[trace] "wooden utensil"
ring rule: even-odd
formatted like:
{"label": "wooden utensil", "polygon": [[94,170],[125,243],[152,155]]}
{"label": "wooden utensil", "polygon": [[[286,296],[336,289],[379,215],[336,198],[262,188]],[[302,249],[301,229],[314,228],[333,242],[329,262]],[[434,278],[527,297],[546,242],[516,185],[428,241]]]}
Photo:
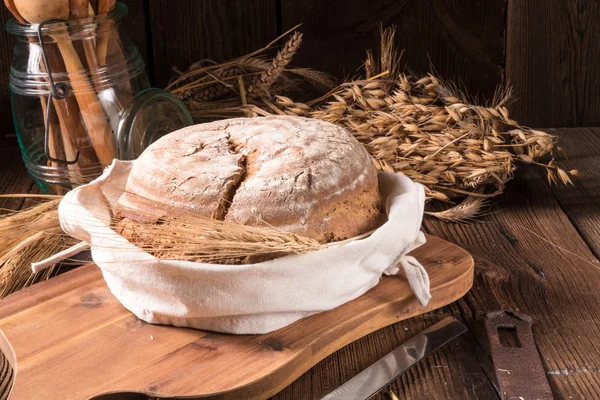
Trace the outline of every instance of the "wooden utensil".
{"label": "wooden utensil", "polygon": [[[106,27],[102,27],[97,34],[97,48],[98,58],[100,65],[108,64],[116,66],[118,65],[125,70],[128,69],[127,56],[123,51],[123,47],[118,34],[117,30],[107,30]],[[112,89],[118,101],[118,107],[121,112],[133,99],[133,92],[130,79],[124,80]],[[105,15],[115,8],[116,4],[116,0],[98,0],[97,5],[98,11],[98,15]]]}
{"label": "wooden utensil", "polygon": [[89,4],[88,0],[69,0],[70,11],[72,15],[75,20],[88,18],[89,14],[89,8],[90,4]]}
{"label": "wooden utensil", "polygon": [[135,392],[160,397],[194,397],[228,399],[251,399],[266,398],[278,392],[322,359],[344,346],[378,329],[451,303],[464,295],[472,287],[474,266],[472,257],[460,247],[429,235],[427,244],[412,253],[424,266],[430,275],[432,299],[428,307],[422,307],[410,290],[408,283],[403,276],[384,277],[376,287],[357,299],[336,309],[303,319],[287,327],[266,335],[229,335],[196,330],[152,325],[140,321],[123,307],[109,291],[98,268],[93,265],[86,266],[13,294],[0,302],[0,347],[15,372],[3,375],[14,380],[10,399],[88,399],[104,393]]}
{"label": "wooden utensil", "polygon": [[[87,142],[87,134],[78,117],[79,111],[77,104],[71,97],[62,100],[54,99],[53,105],[59,120],[59,125],[52,124],[49,136],[49,151],[51,156],[56,157],[65,157],[65,153],[69,154],[69,157],[74,157],[76,151],[73,145],[73,141],[83,143]],[[84,148],[81,151],[80,162],[76,165],[69,165],[68,168],[71,174],[78,176],[82,175],[78,165],[86,165],[93,164],[98,162],[94,152]],[[13,0],[3,0],[7,8],[19,23],[26,24],[27,22],[17,9]],[[60,60],[48,50],[48,60],[51,70],[58,71],[62,69]],[[43,113],[45,119],[47,115],[47,97],[40,95],[40,100]],[[41,71],[47,72],[46,67],[43,63],[40,65]],[[61,133],[62,140],[59,140],[55,132]],[[50,165],[54,167],[59,167],[56,163],[51,162]],[[57,193],[63,192],[63,189],[57,187]]]}
{"label": "wooden utensil", "polygon": [[[90,141],[80,117],[80,110],[76,99],[72,96],[68,96],[64,99],[53,99],[53,107],[58,118],[60,135],[63,146],[63,159],[70,160],[74,159],[78,150],[80,154],[78,163],[74,165],[67,165],[71,181],[75,184],[80,184],[91,179],[93,176],[87,176],[89,172],[82,172],[99,163],[94,149],[89,145]],[[57,47],[53,45],[46,44],[46,53],[50,69],[53,73],[64,72],[65,68],[60,58],[60,53]],[[47,73],[46,67],[43,62],[40,68]]]}
{"label": "wooden utensil", "polygon": [[[63,58],[79,108],[91,141],[99,161],[105,165],[109,165],[116,156],[114,139],[104,111],[92,86],[85,75],[85,70],[73,45],[66,33],[53,34]],[[30,23],[38,24],[47,20],[63,18],[65,10],[64,0],[53,0],[45,2],[33,2],[25,0],[15,0],[14,5],[19,13]],[[55,15],[40,9],[54,10]],[[67,0],[65,9],[69,9],[69,4]],[[53,6],[54,1],[59,5]],[[24,6],[24,10],[19,7]]]}
{"label": "wooden utensil", "polygon": [[116,0],[99,0],[97,1],[98,5],[98,14],[100,15],[108,13],[116,4]]}
{"label": "wooden utensil", "polygon": [[[72,178],[79,181],[87,179],[90,177],[83,177],[80,168],[97,164],[98,160],[93,149],[86,147],[85,143],[89,143],[89,139],[79,117],[80,111],[76,100],[69,96],[63,100],[53,99],[52,103],[57,116],[59,123],[50,134],[48,147],[51,155],[55,156],[58,155],[67,159],[73,159],[77,151],[74,145],[78,145],[80,153],[79,163],[73,165],[68,165],[69,173]],[[57,72],[63,71],[63,65],[59,54],[55,54],[56,47],[46,45],[46,51],[50,70]],[[13,0],[4,0],[4,4],[19,23],[24,24],[28,23],[19,12],[14,4]],[[47,97],[40,95],[40,100],[45,119],[47,112]],[[40,69],[44,72],[48,72],[44,63],[40,63]],[[55,132],[60,132],[60,139],[56,136]],[[52,166],[58,167],[57,163],[52,163]]]}
{"label": "wooden utensil", "polygon": [[[56,114],[52,113],[50,115],[50,120],[48,136],[48,151],[50,156],[55,159],[64,159],[65,155],[63,150],[62,141],[58,134],[60,131],[60,125],[57,120]],[[42,109],[44,120],[45,121],[48,115],[47,100],[44,96],[40,96],[40,102]],[[65,187],[54,183],[51,187],[52,187],[55,193],[59,195],[64,195],[67,191]],[[49,160],[47,162],[47,166],[57,169],[59,168],[59,164],[53,161]]]}
{"label": "wooden utensil", "polygon": [[4,0],[5,5],[9,11],[15,18],[19,23],[23,24],[27,23],[27,22],[19,12],[16,7],[14,3],[14,0]]}
{"label": "wooden utensil", "polygon": [[[76,20],[79,20],[87,18],[90,16],[90,8],[91,6],[87,0],[70,0],[70,8],[72,17]],[[94,69],[98,67],[98,63],[96,49],[92,40],[90,39],[83,39],[83,46],[89,70],[90,69]],[[94,76],[91,77],[94,79]],[[98,87],[95,88],[98,90]]]}
{"label": "wooden utensil", "polygon": [[58,19],[64,20],[68,19],[70,13],[69,0],[47,0],[43,1],[39,0],[12,0],[17,11],[24,19],[30,23],[40,23],[47,20]]}
{"label": "wooden utensil", "polygon": [[[120,118],[120,112],[131,99],[131,88],[128,81],[119,84],[126,89],[123,91],[119,91],[118,86],[109,89],[100,80],[96,72],[98,67],[106,66],[107,58],[107,51],[102,52],[102,64],[100,64],[97,55],[97,50],[93,40],[90,38],[82,40],[88,66],[91,72],[91,77],[102,106],[111,123],[110,126],[116,130],[118,126],[118,122]],[[91,4],[86,0],[70,0],[71,13],[74,19],[81,19],[95,15]],[[106,27],[99,24],[99,32],[95,37],[102,47],[105,38],[108,38],[106,42],[110,45],[112,37],[110,31],[106,33]],[[119,61],[125,61],[119,48]],[[122,67],[124,71],[127,71],[127,64],[123,62]],[[118,101],[119,107],[113,105]]]}
{"label": "wooden utensil", "polygon": [[[53,158],[64,157],[63,146],[58,141],[56,134],[58,131],[57,124],[52,123],[50,126],[48,149],[50,154]],[[19,23],[25,24],[26,20],[22,16],[17,10],[13,0],[4,0],[4,3],[7,8]],[[43,96],[40,96],[40,103],[42,108],[44,120],[46,120],[48,111],[47,106],[47,98]],[[54,167],[58,167],[58,164],[54,162],[48,161],[48,165]],[[43,63],[40,67],[45,70]],[[56,187],[57,192],[60,190]]]}
{"label": "wooden utensil", "polygon": [[[98,36],[97,51],[97,56],[98,62],[102,65],[106,63],[106,59],[107,55],[108,45],[110,38],[110,32],[103,32]],[[107,14],[116,4],[116,0],[98,0],[98,15]]]}

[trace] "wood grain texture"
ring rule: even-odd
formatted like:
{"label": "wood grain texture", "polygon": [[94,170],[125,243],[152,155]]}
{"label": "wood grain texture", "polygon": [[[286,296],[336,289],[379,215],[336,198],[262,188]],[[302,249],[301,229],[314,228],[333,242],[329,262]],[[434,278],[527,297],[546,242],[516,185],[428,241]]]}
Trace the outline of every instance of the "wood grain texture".
{"label": "wood grain texture", "polygon": [[[0,324],[4,337],[0,337],[0,348],[15,369],[15,379],[10,399],[86,399],[98,394],[116,392],[141,392],[156,396],[205,396],[213,398],[264,398],[278,392],[319,361],[336,350],[380,328],[441,307],[463,296],[471,287],[473,276],[473,259],[459,247],[430,236],[427,244],[413,252],[429,272],[432,286],[432,300],[427,307],[420,306],[403,276],[386,277],[373,289],[361,297],[334,310],[303,319],[287,327],[266,335],[229,335],[147,324],[142,322],[121,306],[108,290],[100,272],[94,265],[89,265],[13,294],[0,302]],[[78,379],[64,379],[67,375]]]}
{"label": "wood grain texture", "polygon": [[[391,388],[402,399],[493,399],[499,396],[482,317],[488,312],[502,309],[522,311],[534,317],[534,336],[556,399],[599,398],[600,360],[596,343],[600,324],[598,313],[600,298],[597,288],[600,284],[600,265],[590,250],[598,254],[600,210],[599,206],[600,128],[586,129],[557,129],[552,131],[561,137],[561,145],[569,152],[569,160],[560,161],[567,168],[577,168],[585,172],[585,176],[577,180],[575,186],[549,188],[536,168],[517,172],[517,179],[509,184],[499,203],[483,221],[469,225],[446,224],[430,218],[424,223],[427,231],[465,247],[476,257],[476,279],[473,289],[462,299],[452,305],[378,331],[338,351],[320,363],[275,397],[279,399],[318,398],[349,379],[440,316],[453,315],[468,324],[470,333],[420,363],[392,384]],[[375,399],[390,400],[386,394],[380,393]],[[560,249],[544,240],[550,241],[565,250]]]}
{"label": "wood grain texture", "polygon": [[[0,139],[0,194],[30,193],[37,190],[35,183],[28,175],[22,162],[19,149],[16,145],[15,141],[11,139]],[[0,198],[0,215],[7,210],[18,210],[24,206],[24,199],[10,198]]]}
{"label": "wood grain texture", "polygon": [[317,0],[305,0],[287,1],[282,2],[282,15],[283,31],[302,23],[301,31],[305,34],[304,42],[294,62],[301,66],[321,69],[341,77],[354,75],[364,60],[366,49],[379,47],[380,26],[386,27],[397,24],[397,44],[400,49],[405,49],[402,61],[411,70],[420,74],[429,72],[431,64],[443,78],[462,81],[472,95],[479,93],[485,97],[491,97],[497,85],[503,83],[504,67],[504,35],[506,2],[502,0],[455,0],[451,1],[389,0],[359,0],[349,3],[342,0],[323,1]]}
{"label": "wood grain texture", "polygon": [[263,47],[277,36],[277,27],[276,0],[204,0],[200,1],[190,0],[153,0],[149,9],[151,22],[155,74],[156,84],[160,87],[164,87],[173,75],[173,66],[185,71],[192,63],[205,59],[211,59],[219,63]]}
{"label": "wood grain texture", "polygon": [[513,84],[520,101],[513,107],[513,117],[528,126],[546,127],[589,126],[600,125],[600,98],[598,88],[600,80],[600,70],[597,66],[600,62],[600,26],[597,22],[600,17],[600,3],[596,1],[580,0],[554,0],[538,1],[508,0],[506,72],[508,81]]}
{"label": "wood grain texture", "polygon": [[565,130],[548,130],[553,133],[558,134],[561,139],[561,143],[568,155],[568,159],[561,160],[560,164],[567,170],[574,169],[581,171],[582,176],[575,179],[573,186],[553,186],[553,192],[562,208],[583,239],[593,252],[596,258],[600,260],[600,132],[600,128],[578,128]]}
{"label": "wood grain texture", "polygon": [[[494,213],[486,218],[484,222],[471,225],[452,225],[429,219],[425,223],[427,230],[465,247],[474,255],[476,262],[476,282],[472,291],[459,302],[465,319],[480,342],[481,351],[487,353],[488,344],[480,319],[485,313],[497,310],[514,310],[530,315],[534,320],[533,330],[536,344],[553,391],[555,398],[600,398],[600,349],[596,346],[600,323],[597,311],[600,307],[600,295],[597,289],[600,284],[600,264],[578,233],[579,226],[574,225],[555,198],[537,169],[531,168],[518,172],[516,180],[509,184]],[[597,209],[589,214],[592,220],[598,218]],[[565,138],[571,132],[563,131]],[[581,218],[580,222],[585,223],[587,219]]]}
{"label": "wood grain texture", "polygon": [[0,139],[14,133],[10,103],[10,93],[8,87],[8,78],[11,64],[13,57],[14,41],[14,37],[6,32],[4,28],[6,22],[12,16],[3,4],[0,4],[0,20],[3,24],[0,27],[0,121],[2,121],[2,128],[0,131]]}
{"label": "wood grain texture", "polygon": [[138,49],[142,57],[146,64],[147,71],[151,70],[153,61],[151,55],[150,28],[147,23],[146,12],[146,4],[148,4],[148,0],[122,0],[122,2],[128,6],[129,11],[129,15],[123,22],[126,32],[128,32],[131,39]]}
{"label": "wood grain texture", "polygon": [[[513,84],[520,101],[512,107],[513,116],[525,125],[542,127],[555,126],[588,126],[600,124],[600,96],[597,85],[600,80],[600,48],[597,44],[600,37],[600,2],[587,0],[550,0],[542,2],[531,0],[458,0],[436,1],[402,0],[354,0],[350,6],[344,0],[202,0],[123,0],[130,7],[130,17],[124,22],[147,65],[147,69],[154,84],[162,88],[173,75],[172,67],[184,69],[194,62],[206,58],[223,61],[261,47],[283,30],[301,22],[306,41],[294,62],[298,65],[323,69],[341,77],[355,74],[365,56],[365,49],[377,46],[380,25],[398,24],[398,46],[405,48],[404,63],[418,73],[428,72],[431,63],[442,77],[463,82],[470,93],[490,97],[497,84]],[[0,136],[14,133],[10,112],[7,79],[15,40],[2,29],[0,35],[0,119],[7,124]],[[6,21],[9,15],[4,7],[0,7],[0,21]]]}
{"label": "wood grain texture", "polygon": [[[392,325],[360,339],[339,350],[318,364],[272,398],[278,400],[319,399],[347,381],[392,350],[424,329],[450,315],[462,320],[461,308],[454,304],[447,307]],[[404,399],[499,399],[486,371],[482,366],[479,357],[480,350],[477,341],[471,333],[462,336],[423,360],[407,371],[388,387]],[[384,390],[372,398],[378,400],[390,400],[388,393]]]}

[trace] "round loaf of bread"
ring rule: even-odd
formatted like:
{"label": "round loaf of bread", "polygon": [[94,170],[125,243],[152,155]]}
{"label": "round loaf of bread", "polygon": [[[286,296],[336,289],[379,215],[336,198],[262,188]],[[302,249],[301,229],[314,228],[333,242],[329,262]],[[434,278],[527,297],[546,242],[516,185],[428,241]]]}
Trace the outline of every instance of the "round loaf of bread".
{"label": "round loaf of bread", "polygon": [[359,235],[375,229],[382,221],[381,200],[378,188],[377,172],[368,153],[354,137],[342,128],[329,123],[313,119],[277,116],[264,118],[245,118],[226,120],[189,127],[165,136],[150,146],[137,160],[130,173],[125,192],[119,200],[119,211],[124,217],[147,223],[154,223],[161,217],[194,214],[252,226],[269,226],[315,239],[322,243],[341,240]]}

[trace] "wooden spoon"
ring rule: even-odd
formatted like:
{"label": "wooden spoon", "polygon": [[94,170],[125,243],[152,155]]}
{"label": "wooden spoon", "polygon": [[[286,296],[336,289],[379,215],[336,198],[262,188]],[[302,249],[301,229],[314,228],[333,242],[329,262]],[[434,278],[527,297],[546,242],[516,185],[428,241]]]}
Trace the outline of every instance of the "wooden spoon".
{"label": "wooden spoon", "polygon": [[[115,141],[104,111],[92,86],[85,77],[85,70],[72,42],[66,33],[53,35],[61,53],[70,78],[77,77],[70,80],[79,106],[82,118],[99,161],[104,165],[109,165],[116,156]],[[70,11],[69,0],[49,0],[45,1],[19,0],[13,0],[16,10],[30,23],[40,23],[52,19],[64,19],[64,13],[67,12],[67,18]],[[54,10],[55,14],[51,14],[48,10]]]}
{"label": "wooden spoon", "polygon": [[[118,32],[113,31],[108,25],[108,23],[100,24],[97,33],[97,44],[96,49],[98,62],[101,67],[106,64],[115,65],[121,65],[124,70],[128,68],[125,55],[119,39]],[[113,87],[113,99],[116,95],[117,106],[111,110],[105,108],[109,117],[113,120],[112,116],[116,110],[121,111],[133,99],[130,79]],[[116,7],[116,0],[94,0],[98,15],[105,16]],[[111,59],[107,59],[110,53]],[[113,102],[109,101],[109,105]]]}
{"label": "wooden spoon", "polygon": [[[53,123],[49,126],[50,130],[48,140],[48,148],[50,156],[55,158],[63,156],[64,151],[61,145],[58,141],[55,132],[59,130],[54,122]],[[18,11],[13,1],[14,0],[4,0],[4,4],[18,22],[25,25],[27,22]],[[44,121],[46,120],[48,111],[47,108],[47,100],[45,96],[40,96],[40,103],[43,111]],[[53,185],[56,194],[64,194],[63,188],[58,185]],[[48,165],[53,167],[58,168],[58,163],[48,161]],[[60,112],[60,107],[57,106],[57,112]],[[45,70],[44,65],[41,70]]]}
{"label": "wooden spoon", "polygon": [[108,13],[116,4],[116,0],[99,0],[97,1],[98,5],[98,13],[99,15]]}
{"label": "wooden spoon", "polygon": [[[97,48],[97,59],[101,65],[105,64],[107,56],[108,47],[108,43],[110,38],[110,32],[104,32],[103,34],[99,35],[98,39]],[[116,0],[98,0],[98,15],[107,14],[116,4]]]}
{"label": "wooden spoon", "polygon": [[69,0],[12,0],[18,12],[24,19],[30,23],[37,24],[49,20],[56,19],[60,19],[64,20],[68,19],[70,13]]}
{"label": "wooden spoon", "polygon": [[28,23],[27,22],[19,12],[16,7],[14,3],[14,0],[4,0],[4,3],[7,8],[19,23],[24,24]]}
{"label": "wooden spoon", "polygon": [[[70,4],[71,14],[74,19],[77,20],[88,18],[90,13],[90,3],[86,0],[70,0]],[[83,40],[83,45],[89,69],[94,69],[98,67],[98,61],[96,51],[96,49],[92,40],[88,39],[89,40]]]}

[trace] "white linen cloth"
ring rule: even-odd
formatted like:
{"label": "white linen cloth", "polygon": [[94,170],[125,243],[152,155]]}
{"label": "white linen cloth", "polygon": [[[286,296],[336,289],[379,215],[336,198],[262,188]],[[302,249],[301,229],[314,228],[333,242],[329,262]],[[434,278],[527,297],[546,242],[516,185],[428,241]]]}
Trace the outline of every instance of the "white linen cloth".
{"label": "white linen cloth", "polygon": [[422,304],[426,305],[430,298],[428,274],[418,261],[405,254],[426,242],[420,230],[424,209],[425,196],[423,187],[398,174],[379,173],[380,190],[385,201],[388,221],[367,238],[301,255],[294,255],[252,265],[219,265],[159,259],[145,252],[116,233],[109,226],[117,200],[125,189],[126,181],[134,161],[127,162],[115,160],[100,178],[67,194],[58,208],[62,228],[68,234],[90,244],[93,260],[100,267],[109,289],[123,305],[141,319],[152,324],[164,324],[238,334],[260,334],[274,331],[307,316],[335,308],[360,296],[378,284],[382,274],[397,274],[402,268],[414,293]]}

